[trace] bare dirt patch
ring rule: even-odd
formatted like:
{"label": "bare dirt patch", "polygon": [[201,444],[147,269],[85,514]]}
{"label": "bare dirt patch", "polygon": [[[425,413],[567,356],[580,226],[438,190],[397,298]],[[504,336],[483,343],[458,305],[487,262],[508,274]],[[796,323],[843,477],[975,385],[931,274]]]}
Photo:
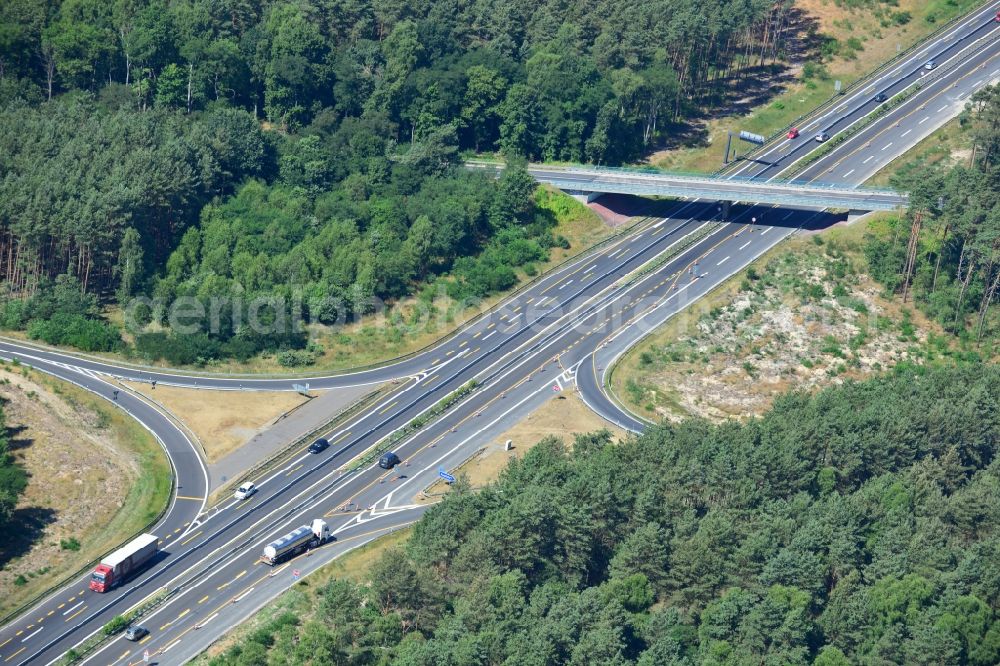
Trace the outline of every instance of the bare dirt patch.
{"label": "bare dirt patch", "polygon": [[[115,547],[147,525],[165,506],[169,493],[169,466],[159,444],[131,418],[79,388],[22,367],[6,365],[0,367],[0,389],[8,424],[16,429],[12,436],[12,452],[29,474],[29,484],[15,511],[17,526],[4,536],[0,550],[0,613],[9,611]],[[78,551],[62,546],[73,538],[79,543]]]}
{"label": "bare dirt patch", "polygon": [[182,421],[197,437],[202,445],[209,463],[214,463],[241,446],[280,416],[306,403],[309,399],[295,392],[226,391],[193,389],[160,385],[153,389],[149,384],[133,382],[123,382],[126,386],[163,406]]}
{"label": "bare dirt patch", "polygon": [[770,252],[683,315],[677,317],[631,352],[615,370],[613,385],[617,395],[634,410],[652,418],[680,419],[692,415],[716,420],[754,416],[768,409],[777,396],[791,389],[811,390],[882,371],[902,362],[921,363],[947,349],[949,342],[937,325],[883,293],[882,288],[866,275],[860,246],[866,223],[862,222],[813,236],[796,238]]}
{"label": "bare dirt patch", "polygon": [[[571,447],[574,436],[604,429],[611,431],[616,442],[626,437],[626,432],[604,421],[586,406],[574,389],[548,401],[516,425],[501,435],[485,443],[475,455],[451,473],[457,476],[464,475],[473,488],[479,488],[495,480],[511,459],[523,457],[540,440],[550,436],[558,437]],[[417,501],[426,502],[436,501],[450,488],[443,481],[431,485]],[[514,449],[508,451],[504,450],[506,440],[511,440]]]}

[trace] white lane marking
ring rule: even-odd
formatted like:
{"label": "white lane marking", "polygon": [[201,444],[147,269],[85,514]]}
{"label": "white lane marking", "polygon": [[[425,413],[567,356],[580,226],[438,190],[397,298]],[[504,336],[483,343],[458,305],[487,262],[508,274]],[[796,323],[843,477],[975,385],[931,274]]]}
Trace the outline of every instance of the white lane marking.
{"label": "white lane marking", "polygon": [[650,227],[653,229],[659,228],[661,226],[668,220],[666,218]]}
{"label": "white lane marking", "polygon": [[20,641],[23,643],[25,642],[29,639],[43,630],[43,627],[40,627]]}
{"label": "white lane marking", "polygon": [[497,332],[495,329],[481,339],[484,341],[487,340]]}
{"label": "white lane marking", "polygon": [[573,279],[570,279],[570,280],[561,285],[558,289],[561,290],[573,282]]}
{"label": "white lane marking", "polygon": [[727,256],[724,258],[715,265],[720,266],[727,261],[730,257],[731,256]]}
{"label": "white lane marking", "polygon": [[855,170],[856,169],[851,169],[851,170],[844,174],[843,178],[845,178],[845,179],[851,175]]}
{"label": "white lane marking", "polygon": [[63,613],[64,616],[67,615],[82,605],[83,605],[84,601],[81,600],[80,602],[75,605],[64,612]]}
{"label": "white lane marking", "polygon": [[738,250],[742,250],[745,249],[749,244],[750,246],[751,241],[748,241],[738,248],[740,249]]}
{"label": "white lane marking", "polygon": [[863,90],[863,92],[867,92],[874,88],[875,84],[873,83]]}
{"label": "white lane marking", "polygon": [[874,155],[873,155],[867,158],[861,163],[866,164],[872,159],[873,159]]}
{"label": "white lane marking", "polygon": [[984,79],[980,79],[973,84],[975,86],[973,87],[978,87],[982,84],[983,80]]}
{"label": "white lane marking", "polygon": [[929,119],[929,116],[925,117],[918,122],[918,124],[922,124],[923,123]]}
{"label": "white lane marking", "polygon": [[884,151],[889,148],[892,144],[892,142],[890,142],[884,146],[881,150]]}
{"label": "white lane marking", "polygon": [[840,105],[842,106],[836,108],[835,111],[839,112],[841,110],[845,108],[846,108],[847,105],[846,104]]}
{"label": "white lane marking", "polygon": [[160,654],[164,654],[175,646],[179,643],[181,642],[181,638],[178,638],[178,639],[171,643],[166,647],[161,650]]}
{"label": "white lane marking", "polygon": [[773,227],[768,227],[761,231],[761,235],[764,235],[768,233]]}
{"label": "white lane marking", "polygon": [[795,211],[790,211],[781,219],[784,220],[790,217],[795,214]]}
{"label": "white lane marking", "polygon": [[904,137],[911,133],[912,129],[909,129],[900,136],[903,137]]}
{"label": "white lane marking", "polygon": [[595,264],[591,266],[583,271],[584,275],[588,273],[597,267],[597,264]]}
{"label": "white lane marking", "polygon": [[253,591],[256,588],[252,586],[238,596],[232,599],[232,602],[237,602],[241,600]]}
{"label": "white lane marking", "polygon": [[946,110],[948,107],[948,105],[945,105],[940,108],[939,108],[937,112],[940,112]]}
{"label": "white lane marking", "polygon": [[206,624],[218,616],[219,614],[220,613],[216,612],[197,625],[195,626],[198,628],[204,627]]}

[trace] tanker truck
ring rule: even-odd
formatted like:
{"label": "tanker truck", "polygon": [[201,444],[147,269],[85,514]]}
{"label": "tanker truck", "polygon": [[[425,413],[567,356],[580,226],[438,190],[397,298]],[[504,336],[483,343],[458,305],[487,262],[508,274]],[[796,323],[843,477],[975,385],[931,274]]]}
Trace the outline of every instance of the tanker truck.
{"label": "tanker truck", "polygon": [[331,538],[328,525],[324,520],[314,519],[311,525],[304,525],[283,536],[267,545],[264,549],[261,561],[272,566],[312,548],[317,547]]}
{"label": "tanker truck", "polygon": [[102,593],[106,592],[119,585],[143,566],[158,552],[158,536],[144,533],[128,544],[108,555],[96,566],[92,574],[89,586],[91,590]]}

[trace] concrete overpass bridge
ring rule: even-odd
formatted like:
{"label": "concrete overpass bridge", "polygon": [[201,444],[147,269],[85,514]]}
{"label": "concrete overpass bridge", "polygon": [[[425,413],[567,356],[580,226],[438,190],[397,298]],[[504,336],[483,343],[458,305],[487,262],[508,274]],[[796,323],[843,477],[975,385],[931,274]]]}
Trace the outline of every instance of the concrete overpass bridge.
{"label": "concrete overpass bridge", "polygon": [[904,208],[908,205],[908,195],[888,189],[874,189],[789,180],[758,180],[702,175],[681,175],[649,170],[579,166],[563,167],[532,164],[527,169],[539,181],[571,193],[595,194],[610,193],[696,198],[729,202],[735,201],[824,208],[837,208],[858,211],[880,211]]}

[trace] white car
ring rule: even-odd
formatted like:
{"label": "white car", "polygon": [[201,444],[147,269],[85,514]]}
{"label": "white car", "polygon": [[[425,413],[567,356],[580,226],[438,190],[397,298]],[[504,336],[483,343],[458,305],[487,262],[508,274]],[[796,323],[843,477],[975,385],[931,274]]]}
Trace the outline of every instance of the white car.
{"label": "white car", "polygon": [[929,60],[931,61],[926,62],[924,66],[924,69],[929,71],[934,69],[937,67],[937,63],[933,60]]}
{"label": "white car", "polygon": [[234,498],[237,500],[244,500],[256,493],[257,489],[254,483],[250,482],[246,482],[237,489],[234,494]]}
{"label": "white car", "polygon": [[830,139],[830,135],[824,131],[819,133],[815,137],[815,141],[820,143],[825,142]]}

